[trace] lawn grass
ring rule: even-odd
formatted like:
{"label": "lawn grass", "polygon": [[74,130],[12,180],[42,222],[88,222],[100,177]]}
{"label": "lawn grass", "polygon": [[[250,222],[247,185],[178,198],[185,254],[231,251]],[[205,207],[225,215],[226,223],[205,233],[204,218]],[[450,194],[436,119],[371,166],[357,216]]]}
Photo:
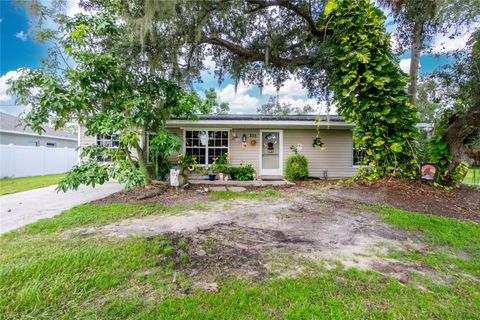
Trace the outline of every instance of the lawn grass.
{"label": "lawn grass", "polygon": [[458,282],[452,287],[444,285],[424,284],[421,290],[414,281],[405,286],[393,278],[387,278],[375,272],[350,269],[319,270],[314,274],[295,278],[272,279],[259,282],[229,278],[220,283],[219,292],[211,292],[195,289],[188,294],[175,294],[176,289],[188,288],[190,280],[180,273],[176,272],[179,262],[172,263],[168,242],[161,238],[131,238],[119,240],[87,238],[59,241],[50,234],[40,239],[22,239],[14,243],[0,239],[0,319],[22,318],[57,319],[77,318],[82,319],[316,319],[424,319],[430,318],[447,319],[473,319],[480,315],[478,288],[472,281]]}
{"label": "lawn grass", "polygon": [[480,168],[470,168],[467,173],[464,179],[464,182],[468,183],[472,183],[479,184],[480,186]]}
{"label": "lawn grass", "polygon": [[280,198],[284,196],[281,193],[272,189],[268,189],[263,191],[245,192],[222,191],[215,191],[209,193],[210,197],[215,200],[227,200],[240,198],[249,199],[275,198]]}
{"label": "lawn grass", "polygon": [[[191,287],[194,280],[181,271],[193,266],[183,250],[188,244],[179,241],[174,244],[168,236],[144,238],[132,237],[125,239],[89,235],[59,240],[57,231],[80,226],[99,225],[130,217],[154,214],[182,212],[182,207],[169,206],[116,204],[102,205],[89,204],[77,207],[51,219],[42,220],[25,228],[20,232],[10,232],[0,237],[0,319],[188,319],[478,319],[480,315],[480,292],[478,282],[453,272],[450,266],[451,260],[438,259],[438,251],[443,250],[446,256],[461,252],[469,256],[455,258],[471,264],[460,267],[463,271],[478,275],[472,268],[478,263],[479,229],[476,223],[434,216],[418,214],[382,206],[368,206],[372,210],[378,212],[386,221],[411,232],[419,233],[432,243],[433,263],[444,263],[448,277],[445,281],[437,283],[419,274],[412,274],[408,283],[404,285],[394,278],[384,276],[375,272],[340,268],[325,270],[322,266],[297,278],[268,278],[263,281],[221,277],[217,279],[218,291],[209,292]],[[401,256],[399,252],[397,258],[422,260],[411,253]],[[468,262],[471,254],[478,261]]]}
{"label": "lawn grass", "polygon": [[411,252],[401,252],[400,255],[407,255],[410,259],[417,260],[427,263],[433,266],[441,268],[448,265],[453,265],[465,271],[480,277],[480,224],[475,222],[440,216],[411,212],[391,207],[379,205],[368,205],[367,207],[379,213],[383,220],[400,228],[412,232],[416,232],[427,241],[433,244],[437,249],[426,255],[415,251]]}
{"label": "lawn grass", "polygon": [[54,174],[56,175],[35,176],[31,177],[11,178],[6,178],[0,179],[0,195],[10,194],[13,193],[35,189],[52,185],[57,184],[64,176],[64,174]]}

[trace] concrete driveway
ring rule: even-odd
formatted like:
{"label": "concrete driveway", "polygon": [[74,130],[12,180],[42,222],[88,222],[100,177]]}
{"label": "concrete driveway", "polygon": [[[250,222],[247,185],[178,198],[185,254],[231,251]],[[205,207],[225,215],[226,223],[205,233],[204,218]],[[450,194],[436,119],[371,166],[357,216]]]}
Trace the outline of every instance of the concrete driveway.
{"label": "concrete driveway", "polygon": [[81,186],[77,191],[69,191],[66,193],[58,193],[55,191],[56,185],[17,193],[8,195],[0,196],[0,234],[23,226],[34,222],[40,219],[53,217],[59,214],[63,211],[71,208],[77,205],[105,197],[123,189],[123,186],[116,182],[108,182],[103,185],[99,185],[94,188],[85,186]]}

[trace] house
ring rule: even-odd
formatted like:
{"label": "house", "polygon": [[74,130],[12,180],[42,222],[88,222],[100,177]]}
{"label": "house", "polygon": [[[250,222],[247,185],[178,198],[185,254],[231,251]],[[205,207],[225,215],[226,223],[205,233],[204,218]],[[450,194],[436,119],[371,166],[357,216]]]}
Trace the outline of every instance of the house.
{"label": "house", "polygon": [[[181,152],[189,154],[196,154],[198,165],[207,165],[213,162],[213,158],[217,157],[226,152],[230,154],[230,161],[233,165],[252,164],[259,176],[283,176],[288,157],[293,154],[291,146],[295,147],[308,158],[309,174],[314,177],[342,178],[351,177],[355,172],[359,154],[354,155],[352,130],[355,124],[346,123],[343,117],[337,116],[325,116],[320,117],[322,121],[317,123],[317,115],[230,115],[201,115],[197,121],[182,119],[173,119],[167,122],[167,129],[181,138]],[[118,145],[118,136],[105,136],[89,137],[84,135],[85,129],[80,127],[80,145],[85,146],[93,143],[113,148]],[[317,133],[317,125],[319,125],[319,135],[324,143],[324,150],[312,145]],[[176,155],[172,155],[171,162],[176,161]]]}
{"label": "house", "polygon": [[44,126],[45,132],[40,135],[29,128],[25,128],[25,125],[21,123],[19,118],[5,113],[0,112],[0,145],[8,145],[10,144],[22,146],[43,146],[53,148],[77,148],[78,144],[78,138],[76,134],[72,134],[64,131],[57,131],[47,126]]}

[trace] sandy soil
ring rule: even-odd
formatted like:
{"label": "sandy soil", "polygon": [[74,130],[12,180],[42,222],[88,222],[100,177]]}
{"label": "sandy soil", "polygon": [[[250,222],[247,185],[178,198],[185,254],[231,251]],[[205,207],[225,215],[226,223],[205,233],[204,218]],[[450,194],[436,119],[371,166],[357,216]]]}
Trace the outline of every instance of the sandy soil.
{"label": "sandy soil", "polygon": [[130,219],[99,227],[77,229],[63,233],[61,237],[90,234],[123,238],[131,236],[150,237],[161,235],[169,237],[177,242],[181,240],[188,243],[188,253],[191,258],[191,265],[183,271],[191,276],[202,274],[240,275],[261,278],[273,272],[286,273],[290,276],[301,269],[290,264],[291,260],[306,259],[314,263],[325,263],[333,267],[338,261],[348,267],[356,267],[360,269],[371,269],[403,279],[408,278],[408,272],[414,270],[422,272],[422,266],[404,264],[402,268],[398,268],[399,262],[377,257],[381,253],[386,253],[389,248],[401,248],[407,245],[422,248],[423,244],[404,233],[380,221],[377,215],[366,211],[347,201],[335,201],[328,195],[328,191],[340,188],[328,185],[320,185],[315,188],[297,188],[283,189],[284,198],[250,199],[239,199],[228,201],[212,201],[212,208],[207,211],[190,210],[184,215],[149,216],[136,219]]}

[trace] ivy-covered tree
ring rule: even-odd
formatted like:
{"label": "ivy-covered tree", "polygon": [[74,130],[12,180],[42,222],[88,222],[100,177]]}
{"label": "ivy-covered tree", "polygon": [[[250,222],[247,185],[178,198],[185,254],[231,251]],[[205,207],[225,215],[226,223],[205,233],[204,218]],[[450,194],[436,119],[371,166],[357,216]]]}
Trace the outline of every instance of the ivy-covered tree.
{"label": "ivy-covered tree", "polygon": [[405,90],[408,77],[400,71],[390,46],[390,39],[383,26],[385,18],[382,12],[367,0],[350,1],[340,0],[329,2],[324,15],[320,21],[330,32],[324,41],[330,46],[327,54],[335,71],[330,74],[329,79],[340,114],[356,124],[355,137],[356,146],[367,149],[364,164],[370,167],[369,178],[376,178],[401,169],[406,173],[414,174],[418,167],[416,162],[413,142],[418,132],[414,126],[418,119],[416,109],[408,100]]}
{"label": "ivy-covered tree", "polygon": [[[126,30],[118,24],[112,8],[89,16],[81,15],[71,18],[64,16],[56,16],[59,29],[54,36],[60,47],[69,56],[65,61],[75,66],[63,71],[46,68],[42,69],[26,70],[20,78],[12,84],[11,92],[18,96],[18,103],[32,106],[31,110],[24,118],[24,122],[34,130],[40,132],[44,123],[51,122],[57,128],[63,127],[67,123],[76,122],[81,126],[85,126],[87,135],[117,135],[119,140],[118,145],[114,148],[97,145],[93,145],[82,148],[82,162],[71,170],[59,184],[59,190],[75,189],[81,184],[93,185],[103,183],[112,177],[128,186],[149,184],[153,169],[148,165],[147,136],[151,133],[158,133],[159,138],[169,139],[163,135],[166,120],[173,116],[181,116],[193,118],[199,113],[208,113],[210,106],[203,103],[196,93],[187,92],[176,84],[146,69],[138,68],[135,63],[136,59],[127,59],[129,55],[120,50]],[[112,160],[106,163],[97,162],[98,158],[107,158]]]}

